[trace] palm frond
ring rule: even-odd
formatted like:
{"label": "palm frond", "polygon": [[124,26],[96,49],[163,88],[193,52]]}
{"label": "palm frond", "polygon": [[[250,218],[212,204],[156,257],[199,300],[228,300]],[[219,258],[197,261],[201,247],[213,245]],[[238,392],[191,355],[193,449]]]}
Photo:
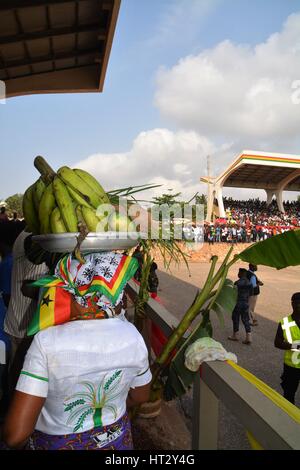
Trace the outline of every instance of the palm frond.
{"label": "palm frond", "polygon": [[93,396],[94,398],[96,394],[95,388],[93,384],[89,382],[81,382],[80,384],[84,386],[89,389]]}
{"label": "palm frond", "polygon": [[113,405],[108,405],[106,406],[105,404],[105,409],[110,410],[111,410],[111,412],[113,413],[115,420],[117,417],[117,407]]}
{"label": "palm frond", "polygon": [[81,414],[86,411],[93,408],[88,404],[85,405],[82,405],[81,407],[76,410],[75,410],[71,413],[70,414],[67,421],[67,424],[69,424]]}

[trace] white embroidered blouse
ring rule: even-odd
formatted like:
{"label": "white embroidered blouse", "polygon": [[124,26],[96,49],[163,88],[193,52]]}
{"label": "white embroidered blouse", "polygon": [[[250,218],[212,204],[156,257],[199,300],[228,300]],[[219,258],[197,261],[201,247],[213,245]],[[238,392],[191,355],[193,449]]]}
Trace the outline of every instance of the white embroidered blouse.
{"label": "white embroidered blouse", "polygon": [[61,435],[82,432],[114,423],[123,416],[126,410],[126,400],[129,389],[145,385],[150,382],[152,377],[149,368],[147,348],[141,335],[131,323],[115,318],[111,319],[74,321],[62,325],[51,327],[36,334],[26,356],[16,389],[27,394],[46,398],[35,429],[51,435]]}

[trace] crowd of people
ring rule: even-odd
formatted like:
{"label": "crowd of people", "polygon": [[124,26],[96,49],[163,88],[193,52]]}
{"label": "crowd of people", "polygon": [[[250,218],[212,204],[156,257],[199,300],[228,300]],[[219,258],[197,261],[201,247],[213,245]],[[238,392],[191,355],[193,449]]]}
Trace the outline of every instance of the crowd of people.
{"label": "crowd of people", "polygon": [[224,242],[231,243],[251,243],[264,240],[271,237],[285,232],[300,227],[300,201],[284,202],[285,213],[281,213],[278,209],[276,201],[273,201],[268,207],[266,202],[258,199],[242,200],[234,200],[231,198],[224,198],[224,204],[226,215],[225,219],[219,218],[212,224],[205,224],[203,229],[203,240],[211,244]]}

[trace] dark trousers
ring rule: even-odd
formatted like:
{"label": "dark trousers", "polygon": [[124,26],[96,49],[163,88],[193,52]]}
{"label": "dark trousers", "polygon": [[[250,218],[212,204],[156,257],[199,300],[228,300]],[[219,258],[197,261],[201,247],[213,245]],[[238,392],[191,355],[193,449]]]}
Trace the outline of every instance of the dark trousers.
{"label": "dark trousers", "polygon": [[282,379],[281,385],[283,389],[284,393],[284,398],[285,398],[289,401],[294,404],[295,402],[295,395],[299,384],[300,378],[300,368],[291,367],[285,364],[284,363],[284,368],[283,373],[281,376],[281,381]]}
{"label": "dark trousers", "polygon": [[238,332],[239,330],[239,326],[240,318],[244,325],[246,332],[247,333],[251,333],[251,330],[249,318],[249,307],[247,303],[238,303],[234,309],[232,314],[233,328],[234,333]]}

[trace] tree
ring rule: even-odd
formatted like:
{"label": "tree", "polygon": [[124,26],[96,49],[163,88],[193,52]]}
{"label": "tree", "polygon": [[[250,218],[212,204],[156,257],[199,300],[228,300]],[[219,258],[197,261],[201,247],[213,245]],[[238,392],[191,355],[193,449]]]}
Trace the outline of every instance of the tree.
{"label": "tree", "polygon": [[12,212],[16,211],[17,212],[19,217],[22,217],[23,215],[22,204],[23,198],[23,194],[14,194],[6,199],[7,209],[8,212]]}
{"label": "tree", "polygon": [[156,204],[160,205],[165,204],[169,205],[169,206],[177,203],[181,203],[176,199],[181,196],[181,192],[178,193],[172,194],[167,194],[165,193],[160,196],[156,197],[153,198],[153,202]]}

